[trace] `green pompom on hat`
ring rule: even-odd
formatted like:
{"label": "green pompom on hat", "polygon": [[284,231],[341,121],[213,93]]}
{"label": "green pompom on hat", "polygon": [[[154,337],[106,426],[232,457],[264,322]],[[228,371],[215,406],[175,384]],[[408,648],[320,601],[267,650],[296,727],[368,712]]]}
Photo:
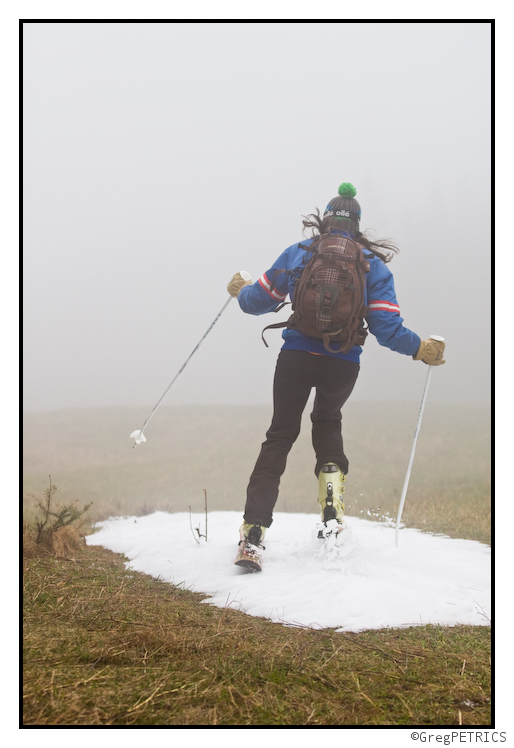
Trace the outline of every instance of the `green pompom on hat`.
{"label": "green pompom on hat", "polygon": [[338,193],[340,197],[347,198],[354,198],[356,194],[356,190],[354,186],[350,183],[342,183],[338,189]]}

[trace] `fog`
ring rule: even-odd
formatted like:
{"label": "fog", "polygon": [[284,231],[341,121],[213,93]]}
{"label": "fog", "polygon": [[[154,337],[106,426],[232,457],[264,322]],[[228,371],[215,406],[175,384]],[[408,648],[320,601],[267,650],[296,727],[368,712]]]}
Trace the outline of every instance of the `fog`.
{"label": "fog", "polygon": [[[436,333],[447,339],[446,365],[433,372],[430,399],[437,403],[488,404],[490,396],[490,226],[490,25],[486,23],[110,23],[106,22],[46,23],[24,23],[24,206],[24,409],[30,411],[116,406],[153,406],[227,301],[226,284],[235,272],[245,268],[256,281],[286,247],[302,239],[301,216],[324,208],[342,181],[354,183],[362,210],[361,228],[394,240],[401,249],[391,265],[404,324],[424,338]],[[270,402],[273,371],[281,342],[280,332],[268,332],[269,350],[260,341],[263,326],[287,318],[288,312],[257,317],[246,316],[233,300],[167,395],[166,404],[261,404]],[[354,401],[420,401],[427,366],[380,346],[371,334],[364,347]]]}

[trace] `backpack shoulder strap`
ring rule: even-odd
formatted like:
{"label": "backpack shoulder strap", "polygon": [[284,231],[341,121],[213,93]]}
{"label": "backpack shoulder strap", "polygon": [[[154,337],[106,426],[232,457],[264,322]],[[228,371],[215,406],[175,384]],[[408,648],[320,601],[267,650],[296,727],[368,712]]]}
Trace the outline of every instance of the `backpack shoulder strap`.
{"label": "backpack shoulder strap", "polygon": [[[300,277],[309,259],[313,259],[305,257],[303,266],[297,268],[293,268],[289,270],[279,269],[274,274],[271,284],[271,288],[273,289],[275,279],[279,273],[285,273],[296,280]],[[303,245],[302,243],[298,243],[299,248],[311,254],[315,254],[317,251],[319,243],[322,238],[320,234],[314,238],[310,245]],[[283,322],[271,324],[267,326],[262,330],[261,337],[266,347],[269,347],[264,337],[264,332],[270,329],[278,329],[287,327],[291,318]],[[274,310],[276,314],[287,305],[291,305],[291,302],[284,302]]]}

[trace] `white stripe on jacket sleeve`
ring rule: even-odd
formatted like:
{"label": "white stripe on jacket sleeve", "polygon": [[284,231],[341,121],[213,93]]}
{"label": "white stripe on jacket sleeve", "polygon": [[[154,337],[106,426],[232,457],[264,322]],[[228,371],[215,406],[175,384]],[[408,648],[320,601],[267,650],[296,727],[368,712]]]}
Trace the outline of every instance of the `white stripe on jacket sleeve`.
{"label": "white stripe on jacket sleeve", "polygon": [[381,311],[386,311],[394,313],[400,313],[400,309],[398,304],[395,304],[389,301],[383,300],[372,300],[368,305],[369,310],[372,311],[380,310]]}
{"label": "white stripe on jacket sleeve", "polygon": [[267,277],[266,272],[259,278],[258,282],[265,291],[274,299],[278,301],[283,301],[287,297],[287,293],[285,294],[280,294],[275,288],[271,289],[271,284]]}

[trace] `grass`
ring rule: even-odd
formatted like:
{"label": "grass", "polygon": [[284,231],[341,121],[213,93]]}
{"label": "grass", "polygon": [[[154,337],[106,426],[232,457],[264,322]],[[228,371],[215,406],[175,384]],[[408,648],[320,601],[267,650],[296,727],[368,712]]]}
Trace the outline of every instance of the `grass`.
{"label": "grass", "polygon": [[[373,631],[354,634],[286,627],[236,611],[202,604],[202,596],[126,569],[123,557],[97,546],[86,547],[72,528],[60,528],[47,546],[35,546],[32,529],[26,532],[24,566],[24,724],[28,726],[135,726],[139,725],[250,726],[410,726],[491,725],[490,676],[490,627],[421,627]],[[209,497],[209,511],[242,510],[247,480],[269,421],[270,408],[215,408],[163,408],[156,415],[146,444],[133,451],[129,437],[147,413],[136,409],[58,412],[26,415],[24,426],[24,517],[34,524],[36,504],[31,494],[40,495],[52,474],[62,504],[95,502],[89,513],[93,524],[115,514],[147,514],[155,510],[203,512],[205,487]],[[452,536],[490,542],[490,424],[487,410],[427,406],[403,516],[406,525]],[[346,484],[347,514],[377,520],[395,519],[417,418],[417,407],[351,403],[344,410],[343,431],[351,467]],[[316,489],[307,413],[301,435],[290,455],[276,511],[317,512]]]}
{"label": "grass", "polygon": [[203,597],[125,568],[123,557],[99,547],[79,545],[67,559],[45,551],[29,553],[24,563],[24,693],[23,724],[29,726],[203,726],[268,726],[407,725],[438,726],[491,724],[490,679],[490,629],[486,627],[422,627],[351,634],[286,627],[230,609],[221,609],[200,603]]}
{"label": "grass", "polygon": [[[82,502],[94,502],[90,514],[93,523],[116,515],[147,514],[155,510],[172,511],[204,511],[204,487],[208,492],[210,510],[243,510],[247,483],[272,413],[267,406],[196,407],[162,407],[156,414],[147,432],[148,442],[133,450],[129,434],[145,419],[145,409],[109,409],[65,411],[24,415],[24,514],[29,518],[35,506],[31,494],[39,495],[51,473],[62,501],[69,502],[78,496]],[[490,542],[490,421],[488,409],[440,406],[428,404],[425,412],[402,520],[409,526]],[[420,404],[406,405],[349,402],[342,413],[345,448],[351,464],[346,483],[347,514],[378,519],[396,518]],[[317,490],[308,411],[305,413],[301,436],[292,449],[281,485],[276,511],[317,513]]]}

